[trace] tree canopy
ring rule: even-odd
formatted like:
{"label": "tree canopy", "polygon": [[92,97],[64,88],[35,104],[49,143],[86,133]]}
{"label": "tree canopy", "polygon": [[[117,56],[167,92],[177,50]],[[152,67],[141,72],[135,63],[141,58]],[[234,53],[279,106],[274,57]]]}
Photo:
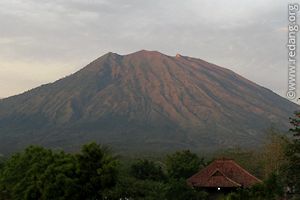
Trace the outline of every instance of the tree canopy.
{"label": "tree canopy", "polygon": [[[181,150],[168,155],[158,161],[148,158],[134,159],[127,163],[116,156],[108,148],[95,143],[90,143],[83,146],[79,153],[68,153],[61,151],[56,151],[39,146],[31,146],[6,158],[0,156],[0,200],[63,200],[67,199],[78,200],[94,200],[98,199],[117,200],[155,200],[159,199],[166,200],[206,200],[210,198],[204,190],[188,186],[185,180],[206,166],[206,162],[196,154],[188,150]],[[270,134],[263,148],[256,151],[237,148],[224,151],[220,154],[215,154],[214,159],[223,156],[233,158],[244,167],[251,170],[255,175],[259,175],[264,181],[250,188],[241,188],[234,192],[219,197],[220,200],[278,200],[286,196],[296,199],[300,198],[300,113],[296,113],[295,117],[290,119],[292,126],[290,132],[294,134],[292,139],[276,133]]]}
{"label": "tree canopy", "polygon": [[166,162],[166,166],[167,170],[169,176],[176,179],[182,179],[180,178],[186,179],[193,175],[195,173],[202,167],[206,164],[204,164],[204,159],[200,159],[197,155],[198,154],[193,153],[188,150],[182,150],[184,151],[179,151],[167,156]]}
{"label": "tree canopy", "polygon": [[106,189],[113,187],[116,182],[116,161],[106,149],[94,143],[83,145],[81,153],[73,155],[62,152],[57,152],[37,146],[31,146],[27,148],[22,152],[15,154],[5,162],[0,174],[0,198],[5,199],[26,200],[39,199],[43,200],[54,199],[101,199]]}

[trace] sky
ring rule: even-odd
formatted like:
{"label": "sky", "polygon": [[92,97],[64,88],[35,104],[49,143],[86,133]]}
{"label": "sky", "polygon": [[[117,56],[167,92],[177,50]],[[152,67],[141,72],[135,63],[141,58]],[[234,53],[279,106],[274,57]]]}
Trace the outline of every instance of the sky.
{"label": "sky", "polygon": [[[123,55],[144,49],[149,50],[156,50],[168,55],[180,54],[203,59],[207,61],[230,69],[252,81],[270,89],[280,95],[285,96],[287,89],[288,62],[287,57],[288,52],[286,47],[287,41],[288,12],[286,0],[190,0],[69,0],[0,0],[0,97],[2,98],[18,94],[43,84],[51,82],[73,73],[107,52],[113,52]],[[300,85],[297,90],[300,95]]]}

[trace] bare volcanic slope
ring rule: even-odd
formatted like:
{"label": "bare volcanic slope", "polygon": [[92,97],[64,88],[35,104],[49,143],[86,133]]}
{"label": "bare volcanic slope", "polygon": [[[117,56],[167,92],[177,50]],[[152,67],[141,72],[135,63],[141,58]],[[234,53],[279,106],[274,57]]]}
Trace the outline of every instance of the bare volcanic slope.
{"label": "bare volcanic slope", "polygon": [[287,130],[288,124],[288,118],[295,110],[300,109],[297,105],[254,83],[229,70],[204,61],[199,59],[178,55],[174,57],[165,55],[158,52],[144,50],[135,53],[123,56],[113,53],[109,53],[97,59],[79,71],[67,77],[50,84],[44,85],[19,95],[0,100],[0,152],[5,153],[12,152],[30,144],[39,144],[55,148],[63,148],[69,150],[77,149],[81,144],[92,140],[113,146],[125,151],[141,149],[146,150],[165,150],[182,148],[199,149],[230,147],[236,145],[249,147],[259,144],[264,135],[264,130],[274,124],[278,127]]}

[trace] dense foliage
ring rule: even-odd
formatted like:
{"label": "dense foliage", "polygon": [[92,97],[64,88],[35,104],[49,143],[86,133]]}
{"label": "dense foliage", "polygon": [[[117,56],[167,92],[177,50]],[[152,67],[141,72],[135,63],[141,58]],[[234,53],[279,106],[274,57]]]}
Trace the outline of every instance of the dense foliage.
{"label": "dense foliage", "polygon": [[163,180],[165,179],[165,175],[163,171],[161,166],[157,164],[153,161],[146,159],[140,159],[133,164],[131,165],[131,169],[130,171],[132,176],[138,179],[145,180],[151,180],[158,181]]}
{"label": "dense foliage", "polygon": [[15,154],[9,159],[5,163],[1,170],[0,179],[0,199],[28,200],[37,199],[45,200],[50,199],[101,199],[107,189],[112,188],[116,182],[116,160],[110,154],[97,144],[93,143],[83,146],[81,153],[74,155],[61,152],[54,152],[48,149],[36,146],[30,146],[23,152]]}
{"label": "dense foliage", "polygon": [[282,174],[284,175],[285,179],[285,183],[287,187],[287,189],[296,199],[300,199],[300,112],[295,112],[295,117],[290,119],[290,122],[292,125],[294,127],[289,130],[293,133],[293,139],[291,143],[286,150],[287,163],[286,163],[282,169]]}
{"label": "dense foliage", "polygon": [[121,157],[114,156],[109,149],[94,143],[84,145],[80,152],[73,154],[60,151],[55,151],[38,146],[30,146],[23,151],[15,154],[8,158],[0,157],[0,200],[62,200],[66,199],[79,200],[94,200],[98,199],[119,200],[158,200],[204,200],[213,198],[207,193],[187,185],[186,179],[204,167],[212,160],[217,157],[228,157],[232,158],[255,175],[264,181],[248,189],[241,189],[228,194],[220,194],[216,199],[223,200],[262,200],[299,199],[300,187],[300,148],[299,144],[300,128],[300,114],[296,113],[295,117],[291,119],[293,138],[284,137],[272,129],[263,148],[254,151],[238,148],[230,149],[201,158],[188,150],[179,151],[158,159],[143,158],[127,160]]}
{"label": "dense foliage", "polygon": [[167,170],[170,177],[177,179],[183,178],[184,179],[188,178],[196,172],[199,171],[200,168],[204,166],[204,162],[202,158],[201,160],[196,154],[192,153],[188,150],[184,150],[186,151],[177,152],[171,155],[167,156],[166,165]]}
{"label": "dense foliage", "polygon": [[272,133],[261,154],[261,163],[262,163],[261,167],[264,171],[264,182],[253,187],[249,189],[244,189],[230,194],[223,199],[230,200],[278,200],[285,199],[300,200],[300,113],[296,112],[294,118],[290,118],[290,122],[292,126],[289,132],[293,133],[292,140],[280,135]]}
{"label": "dense foliage", "polygon": [[205,198],[207,194],[193,189],[186,184],[185,178],[196,172],[202,164],[203,159],[201,159],[195,154],[188,151],[177,152],[167,157],[166,164],[147,159],[140,159],[136,160],[127,168],[121,165],[118,159],[112,155],[109,150],[94,143],[83,145],[81,152],[75,154],[71,154],[60,151],[58,152],[38,146],[31,146],[27,148],[22,152],[13,155],[0,166],[0,200],[6,200],[37,199],[41,200],[72,199],[88,200],[105,199],[164,199],[168,200],[201,199]]}

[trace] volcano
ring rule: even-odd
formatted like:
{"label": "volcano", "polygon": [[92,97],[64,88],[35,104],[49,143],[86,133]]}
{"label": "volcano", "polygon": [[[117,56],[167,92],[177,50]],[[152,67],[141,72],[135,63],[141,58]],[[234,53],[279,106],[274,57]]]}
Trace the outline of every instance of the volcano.
{"label": "volcano", "polygon": [[9,153],[23,148],[31,144],[38,144],[48,147],[69,150],[77,150],[79,146],[86,142],[93,141],[112,146],[119,151],[165,151],[186,148],[195,150],[225,148],[239,146],[254,147],[261,144],[266,134],[266,130],[272,126],[284,131],[288,131],[288,119],[299,106],[274,93],[270,90],[256,84],[229,70],[199,59],[180,55],[172,56],[165,55],[156,51],[147,51],[143,50],[127,55],[119,55],[115,53],[108,53],[95,60],[79,71],[55,82],[41,86],[21,94],[0,100],[0,153]]}

